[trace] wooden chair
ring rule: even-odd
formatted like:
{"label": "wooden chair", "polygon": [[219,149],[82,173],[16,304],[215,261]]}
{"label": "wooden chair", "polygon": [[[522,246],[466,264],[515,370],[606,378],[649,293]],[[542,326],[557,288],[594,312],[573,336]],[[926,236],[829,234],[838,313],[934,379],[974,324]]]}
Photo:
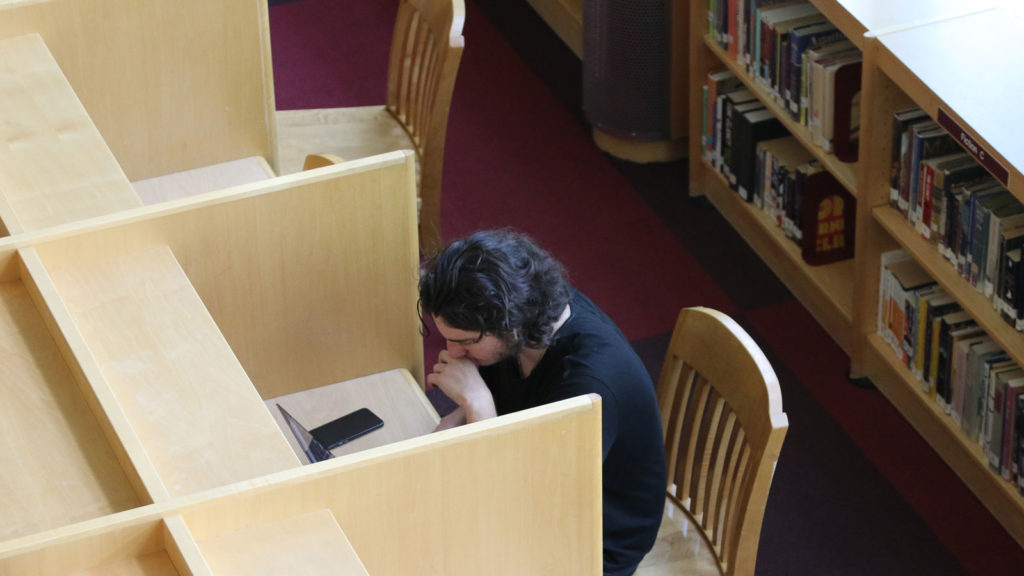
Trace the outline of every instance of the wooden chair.
{"label": "wooden chair", "polygon": [[412,149],[416,152],[420,211],[420,247],[425,253],[440,245],[440,203],[443,160],[448,114],[464,41],[462,34],[465,12],[464,0],[400,0],[392,41],[385,106],[378,106],[282,111],[277,112],[280,174],[300,171],[307,152],[328,153],[350,160],[399,149]]}
{"label": "wooden chair", "polygon": [[[701,535],[723,576],[753,575],[764,511],[774,469],[788,426],[777,377],[762,351],[747,333],[729,316],[709,308],[683,308],[678,318],[658,384],[658,397],[666,443],[669,506],[681,510]],[[637,574],[670,573],[663,569],[649,570],[651,562],[644,561],[649,566]],[[659,535],[659,541],[674,523],[665,521]]]}

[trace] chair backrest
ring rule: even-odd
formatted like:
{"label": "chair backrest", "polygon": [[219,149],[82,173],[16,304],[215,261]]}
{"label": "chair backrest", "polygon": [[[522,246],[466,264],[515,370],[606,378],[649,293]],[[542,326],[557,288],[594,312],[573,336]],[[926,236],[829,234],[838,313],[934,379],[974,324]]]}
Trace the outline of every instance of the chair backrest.
{"label": "chair backrest", "polygon": [[420,196],[422,200],[420,219],[421,249],[428,250],[440,244],[440,203],[443,157],[449,110],[464,43],[462,30],[465,19],[464,0],[401,0],[392,40],[386,102],[387,108],[408,133],[420,160]]}
{"label": "chair backrest", "polygon": [[753,575],[763,516],[774,469],[788,426],[777,377],[762,351],[747,333],[730,317],[712,309],[697,307],[683,309],[678,318],[658,384],[658,397],[665,439],[668,468],[668,499],[688,514],[709,544],[724,575]]}

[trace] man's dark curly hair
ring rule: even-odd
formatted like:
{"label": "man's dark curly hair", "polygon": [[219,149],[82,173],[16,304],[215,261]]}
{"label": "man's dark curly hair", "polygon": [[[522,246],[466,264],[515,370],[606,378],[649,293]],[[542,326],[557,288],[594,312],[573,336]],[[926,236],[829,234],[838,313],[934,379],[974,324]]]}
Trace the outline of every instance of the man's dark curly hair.
{"label": "man's dark curly hair", "polygon": [[492,334],[519,347],[544,348],[551,344],[553,327],[569,301],[569,285],[564,267],[526,235],[510,229],[478,231],[465,238],[455,241],[426,263],[421,272],[419,287],[421,313],[439,317],[452,327],[461,330]]}

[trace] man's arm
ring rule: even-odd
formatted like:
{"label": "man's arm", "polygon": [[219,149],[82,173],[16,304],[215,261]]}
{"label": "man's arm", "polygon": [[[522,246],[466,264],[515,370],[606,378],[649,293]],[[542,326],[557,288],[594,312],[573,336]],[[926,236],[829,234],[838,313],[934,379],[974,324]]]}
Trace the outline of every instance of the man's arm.
{"label": "man's arm", "polygon": [[436,432],[460,426],[466,423],[466,416],[465,409],[460,406],[442,418],[434,430]]}
{"label": "man's arm", "polygon": [[[480,375],[478,369],[474,363],[463,358],[452,358],[444,349],[439,355],[439,362],[435,364],[433,373],[427,376],[427,382],[438,387],[459,406],[462,416],[454,416],[452,426],[479,421],[497,416],[496,409],[490,390]],[[460,418],[461,422],[454,423]]]}

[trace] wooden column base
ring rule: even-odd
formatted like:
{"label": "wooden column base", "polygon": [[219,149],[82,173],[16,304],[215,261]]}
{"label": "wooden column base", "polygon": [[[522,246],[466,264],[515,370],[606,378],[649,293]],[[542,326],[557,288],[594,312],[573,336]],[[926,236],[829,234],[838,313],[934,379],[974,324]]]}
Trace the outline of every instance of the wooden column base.
{"label": "wooden column base", "polygon": [[675,140],[643,141],[626,140],[601,131],[593,127],[592,133],[595,144],[602,150],[617,158],[637,163],[668,162],[687,157],[687,140],[685,136]]}

